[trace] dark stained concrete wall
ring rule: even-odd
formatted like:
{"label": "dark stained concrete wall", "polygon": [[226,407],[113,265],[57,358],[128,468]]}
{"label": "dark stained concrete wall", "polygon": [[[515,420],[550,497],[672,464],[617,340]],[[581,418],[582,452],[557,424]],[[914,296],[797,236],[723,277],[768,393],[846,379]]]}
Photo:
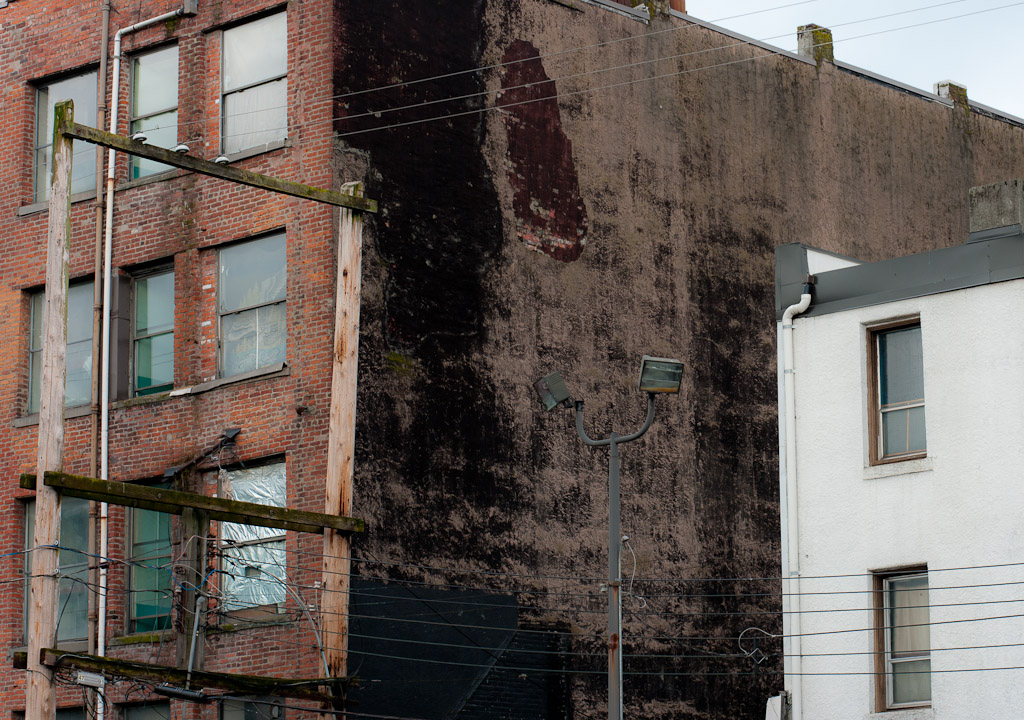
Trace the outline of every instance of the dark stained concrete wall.
{"label": "dark stained concrete wall", "polygon": [[[355,509],[371,529],[357,553],[443,567],[484,568],[521,575],[488,579],[489,586],[597,592],[597,582],[554,581],[548,576],[602,577],[606,561],[606,454],[581,445],[566,413],[541,414],[529,382],[557,367],[586,406],[591,434],[630,430],[642,420],[644,400],[633,389],[640,354],[677,356],[687,364],[682,395],[660,400],[655,426],[644,439],[623,449],[623,526],[637,555],[637,587],[648,603],[626,599],[626,652],[706,657],[627,660],[626,669],[670,674],[626,676],[626,702],[637,718],[758,718],[768,694],[781,688],[780,676],[751,677],[752,661],[706,654],[738,652],[733,638],[749,626],[780,631],[778,585],[769,581],[695,582],[688,578],[777,577],[779,560],[773,247],[796,240],[869,261],[962,242],[966,236],[968,188],[1024,175],[1024,131],[1016,125],[944,106],[825,64],[819,67],[747,46],[704,52],[736,42],[726,35],[659,16],[649,26],[593,5],[542,0],[409,3],[396,0],[337,0],[336,95],[503,62],[539,52],[545,59],[361,95],[342,96],[336,103],[339,179],[366,172],[367,191],[385,210],[367,222]],[[568,620],[583,633],[601,633],[603,595],[584,603],[521,596],[538,620]],[[578,678],[573,705],[595,716],[604,708],[603,680]],[[493,93],[426,108],[346,119],[362,113],[486,91]],[[675,26],[681,29],[577,53],[551,54]],[[639,60],[702,53],[619,71],[559,79]],[[351,135],[345,133],[449,113],[452,119]],[[574,650],[595,652],[601,667],[601,642],[581,637]],[[691,642],[655,640],[651,636],[724,638]],[[635,83],[591,93],[574,92],[628,80]],[[775,656],[759,669],[779,671],[782,662]],[[471,113],[498,104],[502,112]]]}

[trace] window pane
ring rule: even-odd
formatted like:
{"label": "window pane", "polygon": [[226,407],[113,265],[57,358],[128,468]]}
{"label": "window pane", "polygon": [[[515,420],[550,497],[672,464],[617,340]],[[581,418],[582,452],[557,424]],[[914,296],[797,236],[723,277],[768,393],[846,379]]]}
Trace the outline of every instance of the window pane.
{"label": "window pane", "polygon": [[171,720],[170,707],[168,702],[156,702],[148,701],[144,705],[124,707],[124,720]]}
{"label": "window pane", "polygon": [[920,326],[914,326],[878,334],[881,393],[881,402],[883,406],[895,403],[924,399],[923,378],[923,361]]}
{"label": "window pane", "polygon": [[136,279],[135,331],[139,335],[150,334],[173,329],[174,317],[174,275],[172,271],[158,275]]}
{"label": "window pane", "polygon": [[[74,100],[75,121],[84,124],[94,124],[97,116],[96,99],[98,74],[94,71],[55,82],[39,88],[37,94],[36,141],[36,167],[35,202],[44,202],[49,196],[54,105],[58,102],[69,99]],[[73,144],[73,159],[71,192],[76,193],[95,188],[96,148],[91,144],[76,140]]]}
{"label": "window pane", "polygon": [[31,314],[31,323],[30,350],[38,350],[42,348],[42,329],[44,309],[44,293],[39,292],[32,295],[30,300]]}
{"label": "window pane", "polygon": [[157,51],[136,57],[133,62],[133,83],[132,116],[137,117],[177,107],[178,101],[178,46],[172,46]]}
{"label": "window pane", "polygon": [[[80,639],[87,636],[88,604],[88,556],[84,554],[88,549],[88,500],[65,496],[61,501],[61,519],[58,543],[63,547],[58,554],[58,561],[61,578],[58,583],[58,640]],[[34,548],[35,505],[34,501],[26,504],[26,531],[25,548]],[[31,576],[31,554],[26,554],[26,578]],[[28,628],[28,583],[25,592],[26,624]]]}
{"label": "window pane", "polygon": [[221,320],[222,350],[223,355],[221,371],[224,376],[229,376],[257,369],[257,333],[257,311],[256,309],[225,316]]}
{"label": "window pane", "polygon": [[174,363],[174,336],[172,332],[141,339],[136,342],[135,366],[136,370],[135,386],[137,395],[144,395],[162,391],[173,387]]}
{"label": "window pane", "polygon": [[892,683],[892,698],[894,704],[900,704],[924,702],[930,701],[930,659],[915,661],[893,663],[891,679]]}
{"label": "window pane", "polygon": [[282,302],[274,305],[261,307],[258,311],[258,333],[259,337],[258,358],[258,365],[262,367],[285,360],[286,348],[286,329],[285,306]]}
{"label": "window pane", "polygon": [[889,598],[891,634],[891,650],[893,658],[928,655],[930,646],[929,619],[929,604],[928,581],[926,576],[903,578],[889,580]]}
{"label": "window pane", "polygon": [[[224,591],[228,599],[225,606],[232,609],[280,603],[285,601],[285,589],[282,583],[286,577],[285,542],[270,538],[280,538],[284,533],[279,529],[225,522],[221,524],[221,536],[228,544],[223,551]],[[286,467],[283,462],[271,465],[227,472],[224,490],[234,500],[284,507],[286,502]],[[250,543],[233,548],[232,543]]]}
{"label": "window pane", "polygon": [[284,300],[286,288],[286,246],[284,233],[224,248],[220,253],[220,275],[219,300],[221,313]]}
{"label": "window pane", "polygon": [[66,364],[65,407],[87,404],[91,401],[91,380],[92,366],[91,357],[92,343],[91,338],[84,341],[67,345]]}
{"label": "window pane", "polygon": [[284,74],[287,70],[286,13],[278,13],[226,30],[223,35],[223,91],[226,92]]}
{"label": "window pane", "polygon": [[[131,133],[145,131],[147,144],[165,148],[173,148],[177,143],[177,109],[134,121],[131,126]],[[149,175],[174,169],[172,166],[141,157],[133,156],[132,161],[132,178],[135,179]]]}
{"label": "window pane", "polygon": [[74,343],[92,339],[93,320],[93,282],[70,284],[67,294],[67,342]]}
{"label": "window pane", "polygon": [[224,96],[223,148],[225,153],[234,153],[249,148],[256,148],[282,139],[287,136],[287,79],[283,78]]}
{"label": "window pane", "polygon": [[[86,404],[91,401],[92,300],[93,284],[88,282],[69,286],[67,297],[67,330],[65,394],[65,407]],[[29,402],[28,407],[29,412],[38,412],[40,395],[41,371],[41,352],[30,352]],[[34,295],[31,302],[32,316],[30,344],[42,343],[42,328],[45,303],[45,293],[41,292]]]}

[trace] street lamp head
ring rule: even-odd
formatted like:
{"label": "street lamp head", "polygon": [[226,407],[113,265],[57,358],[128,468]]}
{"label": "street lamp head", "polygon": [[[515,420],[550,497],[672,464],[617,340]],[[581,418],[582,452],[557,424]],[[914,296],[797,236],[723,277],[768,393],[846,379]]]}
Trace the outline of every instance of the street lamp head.
{"label": "street lamp head", "polygon": [[571,398],[568,390],[560,374],[556,371],[535,382],[534,387],[539,397],[540,401],[547,411],[551,411],[561,403],[567,407],[571,406]]}
{"label": "street lamp head", "polygon": [[683,370],[683,363],[675,359],[654,357],[645,355],[642,359],[638,387],[640,391],[650,393],[679,393]]}

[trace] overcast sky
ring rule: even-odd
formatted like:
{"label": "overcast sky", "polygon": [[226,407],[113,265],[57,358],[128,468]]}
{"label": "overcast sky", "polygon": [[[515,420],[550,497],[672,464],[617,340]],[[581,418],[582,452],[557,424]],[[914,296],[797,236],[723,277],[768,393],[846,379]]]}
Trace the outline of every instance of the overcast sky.
{"label": "overcast sky", "polygon": [[[835,58],[924,90],[932,91],[934,82],[950,79],[966,86],[970,99],[1024,119],[1024,67],[1021,36],[1024,31],[1024,2],[1017,0],[865,0],[813,0],[796,4],[791,0],[686,0],[688,14],[788,50],[796,50],[796,27],[812,22],[833,29]],[[765,11],[743,17],[730,17],[758,11]]]}

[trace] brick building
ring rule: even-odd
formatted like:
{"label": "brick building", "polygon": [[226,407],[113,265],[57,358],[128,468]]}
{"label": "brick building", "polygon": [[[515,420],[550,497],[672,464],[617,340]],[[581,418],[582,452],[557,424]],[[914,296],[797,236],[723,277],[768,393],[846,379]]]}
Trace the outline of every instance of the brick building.
{"label": "brick building", "polygon": [[[366,218],[354,512],[369,528],[354,544],[352,670],[364,680],[355,695],[362,713],[408,717],[590,717],[604,712],[605,457],[582,448],[565,416],[539,416],[529,383],[556,367],[589,402],[588,426],[623,431],[642,420],[643,402],[631,385],[639,355],[676,356],[687,364],[683,393],[663,403],[650,435],[624,452],[623,523],[636,562],[624,619],[626,705],[638,717],[695,718],[751,717],[781,684],[781,644],[764,641],[761,665],[737,652],[736,636],[751,626],[779,631],[777,450],[772,307],[773,248],[791,240],[871,260],[958,243],[965,232],[967,188],[1024,174],[1024,123],[966,100],[934,96],[824,58],[791,54],[734,36],[653,2],[650,9],[597,0],[402,3],[364,0],[200,1],[196,12],[123,33],[118,131],[264,174],[325,188],[360,179],[381,212]],[[316,511],[324,507],[338,219],[329,207],[117,156],[112,219],[109,477]],[[98,544],[86,504],[64,502],[60,642],[70,651],[89,651],[102,624],[109,656],[216,671],[300,677],[317,676],[322,542],[314,536],[217,526],[209,539],[188,537],[177,521],[110,508],[107,618],[97,619]],[[17,473],[34,471],[50,115],[54,101],[73,96],[78,121],[90,124],[112,85],[114,34],[178,7],[153,0],[41,4],[11,0],[0,11],[5,133],[0,139],[0,239],[2,512],[3,648],[9,654],[25,645],[23,580],[33,492],[18,488]],[[92,309],[106,156],[78,143],[73,186],[65,471],[96,477],[102,468],[99,412],[90,403],[101,366]],[[303,702],[234,697],[203,705],[154,695],[153,682],[109,684],[105,712],[115,718],[304,716]],[[181,604],[183,583],[200,584],[206,596],[195,655],[181,630],[195,610]],[[24,710],[24,671],[0,669],[0,715]],[[68,720],[92,702],[80,687],[60,686],[59,705]],[[206,547],[208,573],[191,579],[179,567],[182,557]]]}

